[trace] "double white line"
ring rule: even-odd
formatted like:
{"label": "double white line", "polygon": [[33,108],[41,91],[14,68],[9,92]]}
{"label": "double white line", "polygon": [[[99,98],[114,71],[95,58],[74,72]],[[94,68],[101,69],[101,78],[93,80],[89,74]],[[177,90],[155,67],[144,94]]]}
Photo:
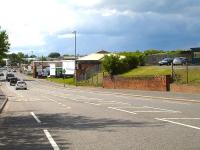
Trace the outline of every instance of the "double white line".
{"label": "double white line", "polygon": [[[50,143],[54,150],[60,150],[60,149],[56,143],[47,129],[45,129],[43,130]],[[39,118],[32,112],[30,112],[30,113],[36,121],[37,123],[41,124],[41,122]]]}

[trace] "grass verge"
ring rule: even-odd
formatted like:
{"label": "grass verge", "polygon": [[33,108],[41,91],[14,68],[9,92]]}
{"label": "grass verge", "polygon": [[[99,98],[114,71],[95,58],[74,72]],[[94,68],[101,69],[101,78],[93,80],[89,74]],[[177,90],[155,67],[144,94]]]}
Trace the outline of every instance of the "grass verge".
{"label": "grass verge", "polygon": [[74,78],[64,78],[66,79],[60,78],[47,78],[47,80],[53,82],[61,84],[64,84],[75,85],[74,80]]}

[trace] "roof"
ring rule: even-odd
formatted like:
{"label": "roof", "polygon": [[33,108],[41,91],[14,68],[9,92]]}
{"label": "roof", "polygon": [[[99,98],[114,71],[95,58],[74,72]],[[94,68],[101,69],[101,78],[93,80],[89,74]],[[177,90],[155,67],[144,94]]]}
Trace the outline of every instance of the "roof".
{"label": "roof", "polygon": [[192,51],[200,51],[200,47],[194,47],[196,48],[191,48]]}
{"label": "roof", "polygon": [[105,55],[106,54],[97,53],[93,53],[91,54],[80,58],[77,60],[84,61],[89,61],[87,60],[92,61],[99,61],[103,59]]}
{"label": "roof", "polygon": [[[112,55],[116,55],[118,54],[110,53],[100,53],[96,52],[98,53],[93,53],[89,55],[79,58],[78,61],[99,61],[103,59],[106,55],[108,56]],[[124,56],[120,56],[120,59],[124,59],[126,57]]]}

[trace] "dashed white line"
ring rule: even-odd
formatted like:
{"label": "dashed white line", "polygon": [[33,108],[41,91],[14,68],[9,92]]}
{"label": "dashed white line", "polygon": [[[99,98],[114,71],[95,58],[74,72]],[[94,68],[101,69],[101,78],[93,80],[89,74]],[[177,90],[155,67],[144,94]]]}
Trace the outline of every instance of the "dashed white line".
{"label": "dashed white line", "polygon": [[54,150],[60,150],[60,149],[52,137],[48,130],[44,129],[46,130],[43,130],[45,134],[48,139]]}
{"label": "dashed white line", "polygon": [[[150,111],[146,110],[148,111],[134,111],[132,112],[143,113],[148,112],[155,113],[159,113],[157,112],[163,113],[161,112],[166,113],[171,113],[171,111],[165,111],[159,110],[161,111],[157,110],[159,111],[154,110]],[[173,111],[172,113],[174,113]]]}
{"label": "dashed white line", "polygon": [[147,106],[143,106],[146,108],[150,108],[159,110],[171,112],[180,113],[180,111],[176,111],[167,109],[160,108]]}
{"label": "dashed white line", "polygon": [[93,103],[89,102],[84,102],[84,103],[93,105],[98,106],[102,104]]}
{"label": "dashed white line", "polygon": [[198,127],[186,124],[185,124],[178,122],[173,121],[165,119],[157,118],[154,119],[158,120],[171,123],[174,124],[175,124],[187,127],[195,129],[200,130],[200,128]]}
{"label": "dashed white line", "polygon": [[41,122],[37,116],[32,112],[30,112],[30,113],[38,123],[42,123]]}
{"label": "dashed white line", "polygon": [[110,109],[116,110],[128,113],[133,114],[137,114],[134,112],[125,110],[117,108],[111,107],[107,107]]}
{"label": "dashed white line", "polygon": [[170,119],[175,120],[200,120],[200,118],[163,118],[161,119],[165,119],[169,120],[167,119],[172,120]]}

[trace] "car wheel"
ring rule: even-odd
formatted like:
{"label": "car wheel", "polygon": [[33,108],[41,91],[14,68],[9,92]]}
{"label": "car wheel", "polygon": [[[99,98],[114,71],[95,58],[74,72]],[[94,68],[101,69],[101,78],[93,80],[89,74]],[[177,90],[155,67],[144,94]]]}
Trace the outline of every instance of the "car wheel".
{"label": "car wheel", "polygon": [[24,89],[27,90],[27,88]]}
{"label": "car wheel", "polygon": [[18,88],[15,89],[18,90]]}

